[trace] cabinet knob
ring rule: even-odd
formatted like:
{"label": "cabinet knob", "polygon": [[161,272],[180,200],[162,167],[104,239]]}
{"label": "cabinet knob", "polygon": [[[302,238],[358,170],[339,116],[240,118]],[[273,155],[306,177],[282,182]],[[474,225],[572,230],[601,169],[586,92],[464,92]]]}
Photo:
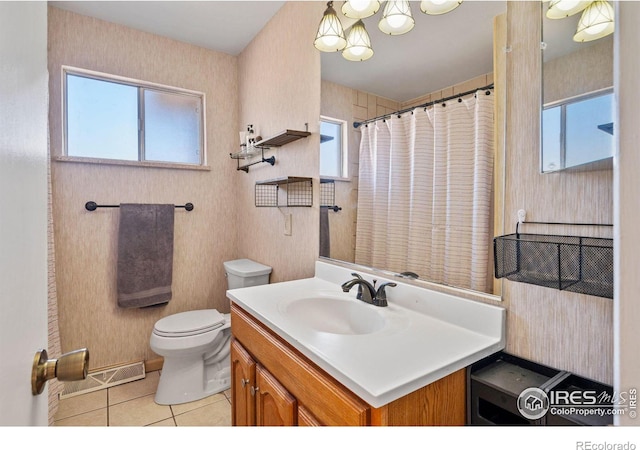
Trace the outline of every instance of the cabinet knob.
{"label": "cabinet knob", "polygon": [[241,382],[242,388],[246,387],[246,385],[251,381],[248,379],[241,379]]}
{"label": "cabinet knob", "polygon": [[252,396],[255,396],[256,393],[259,389],[259,387],[257,387],[251,386],[250,391]]}

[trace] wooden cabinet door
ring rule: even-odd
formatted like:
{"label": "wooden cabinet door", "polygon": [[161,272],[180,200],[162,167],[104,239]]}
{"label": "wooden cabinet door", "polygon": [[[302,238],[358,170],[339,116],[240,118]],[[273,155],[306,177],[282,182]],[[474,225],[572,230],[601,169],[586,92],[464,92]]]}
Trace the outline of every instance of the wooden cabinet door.
{"label": "wooden cabinet door", "polygon": [[232,426],[252,426],[256,424],[255,403],[251,390],[255,386],[256,376],[256,364],[254,360],[238,341],[233,340],[231,344],[231,379],[232,411]]}
{"label": "wooden cabinet door", "polygon": [[318,419],[308,410],[304,406],[300,405],[298,408],[298,426],[322,426]]}
{"label": "wooden cabinet door", "polygon": [[297,424],[297,404],[296,400],[265,368],[258,364],[256,368],[256,388],[255,392],[256,408],[256,424],[259,426],[292,426]]}

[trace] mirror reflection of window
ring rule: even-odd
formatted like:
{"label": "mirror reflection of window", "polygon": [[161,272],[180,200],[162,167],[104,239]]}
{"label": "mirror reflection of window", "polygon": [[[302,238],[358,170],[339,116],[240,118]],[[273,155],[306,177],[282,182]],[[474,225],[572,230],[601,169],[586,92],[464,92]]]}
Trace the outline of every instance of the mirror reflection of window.
{"label": "mirror reflection of window", "polygon": [[561,159],[562,155],[561,115],[562,109],[560,106],[544,109],[542,117],[543,140],[542,171],[547,172],[559,170],[563,167]]}
{"label": "mirror reflection of window", "polygon": [[346,135],[347,131],[347,122],[343,120],[326,117],[321,117],[320,128],[321,141],[320,146],[320,177],[338,178],[348,178],[347,167],[347,158],[348,152]]}
{"label": "mirror reflection of window", "polygon": [[542,137],[543,141],[542,172],[548,172],[575,167],[609,158],[613,155],[614,142],[613,133],[613,94],[609,89],[607,92],[587,95],[557,103],[544,109],[542,123],[543,130]]}
{"label": "mirror reflection of window", "polygon": [[566,110],[566,167],[572,167],[593,161],[597,161],[613,155],[613,115],[612,104],[613,94],[608,94],[573,103],[568,104]]}

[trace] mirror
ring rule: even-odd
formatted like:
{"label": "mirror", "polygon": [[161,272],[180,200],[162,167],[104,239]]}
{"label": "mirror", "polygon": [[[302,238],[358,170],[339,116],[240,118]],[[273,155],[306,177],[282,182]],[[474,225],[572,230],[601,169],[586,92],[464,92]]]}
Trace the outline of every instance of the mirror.
{"label": "mirror", "polygon": [[[434,101],[459,93],[471,91],[498,82],[498,76],[494,68],[494,27],[501,36],[496,45],[500,49],[506,48],[506,2],[486,1],[462,2],[456,10],[440,16],[427,16],[419,11],[420,2],[411,2],[416,23],[414,29],[406,34],[426,33],[416,48],[402,47],[408,42],[401,36],[384,36],[377,28],[380,12],[374,17],[364,20],[375,52],[371,60],[338,65],[340,53],[322,54],[322,116],[346,121],[348,125],[347,173],[341,177],[333,177],[320,174],[320,236],[320,256],[346,263],[354,264],[354,271],[360,266],[371,267],[357,260],[355,247],[358,236],[358,196],[360,166],[359,151],[362,130],[354,128],[353,123]],[[486,206],[491,224],[487,239],[482,244],[482,252],[489,257],[483,288],[473,291],[500,296],[501,282],[493,279],[492,236],[501,234],[503,169],[502,164],[504,123],[496,131],[492,149],[495,155],[492,179],[490,206]],[[435,280],[426,273],[408,265],[402,269],[376,266],[371,268],[419,282],[435,282],[464,289],[470,287]],[[400,54],[416,61],[416,55],[438,55],[431,58],[424,57],[427,68],[406,67]],[[381,74],[385,67],[366,63],[376,58],[391,68],[392,72]],[[489,31],[481,36],[472,29],[471,22]],[[334,6],[348,33],[347,22],[340,12],[341,1]],[[504,122],[503,113],[495,109],[495,123]],[[466,56],[454,56],[459,51],[470,51]],[[505,53],[498,51],[495,58],[505,59]],[[385,45],[394,46],[389,54],[385,53]],[[386,90],[377,87],[382,84],[396,89]],[[503,108],[506,103],[503,95],[500,99]],[[395,98],[390,92],[399,92]],[[502,21],[493,21],[498,16]]]}
{"label": "mirror", "polygon": [[611,168],[614,147],[613,124],[613,34],[587,42],[575,42],[573,38],[576,33],[582,16],[587,10],[580,11],[568,17],[553,19],[548,17],[549,2],[543,2],[542,9],[543,106],[542,110],[541,173],[547,173],[568,169],[575,170],[598,170]]}

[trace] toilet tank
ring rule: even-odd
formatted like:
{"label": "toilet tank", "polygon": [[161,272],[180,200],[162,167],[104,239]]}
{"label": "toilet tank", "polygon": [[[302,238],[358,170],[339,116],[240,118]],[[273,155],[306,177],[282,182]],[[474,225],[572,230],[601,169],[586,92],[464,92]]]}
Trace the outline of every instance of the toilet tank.
{"label": "toilet tank", "polygon": [[269,278],[272,268],[248,259],[240,259],[236,260],[223,262],[227,279],[228,289],[232,289],[246,287],[261,285],[269,283]]}

